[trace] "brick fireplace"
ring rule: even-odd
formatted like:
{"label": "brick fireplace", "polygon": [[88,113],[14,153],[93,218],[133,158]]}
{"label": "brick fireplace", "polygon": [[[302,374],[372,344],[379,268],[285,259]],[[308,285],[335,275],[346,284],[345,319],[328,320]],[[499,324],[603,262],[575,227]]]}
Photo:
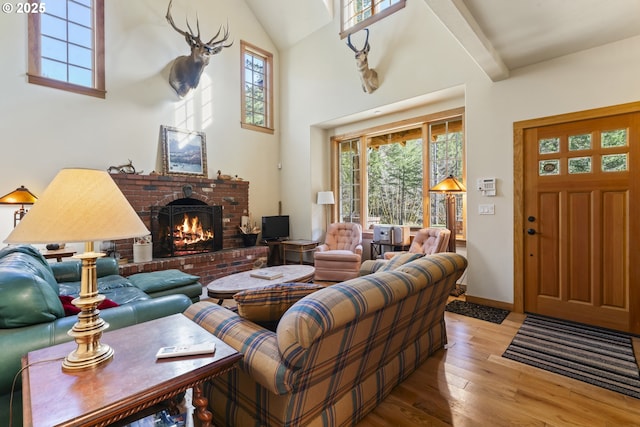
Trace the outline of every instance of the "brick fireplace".
{"label": "brick fireplace", "polygon": [[129,262],[120,266],[120,273],[126,276],[135,273],[175,268],[201,277],[201,282],[204,286],[212,280],[236,272],[245,271],[252,268],[255,263],[263,262],[268,254],[268,246],[258,246],[245,248],[238,228],[241,223],[241,216],[248,215],[249,207],[248,194],[249,182],[212,179],[182,176],[112,174],[113,179],[147,227],[152,230],[152,212],[186,198],[192,200],[199,205],[220,206],[222,219],[222,235],[218,247],[212,252],[166,258],[155,258],[151,262],[133,263],[133,239],[116,241],[116,251]]}

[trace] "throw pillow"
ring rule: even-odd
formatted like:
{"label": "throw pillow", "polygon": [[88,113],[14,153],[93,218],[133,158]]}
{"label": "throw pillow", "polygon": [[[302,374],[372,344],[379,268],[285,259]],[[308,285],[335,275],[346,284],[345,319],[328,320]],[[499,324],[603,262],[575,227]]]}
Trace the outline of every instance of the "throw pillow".
{"label": "throw pillow", "polygon": [[384,263],[384,265],[377,270],[378,272],[395,270],[398,267],[414,260],[420,258],[424,256],[424,254],[418,253],[403,253],[393,256],[391,259]]}
{"label": "throw pillow", "polygon": [[[69,316],[77,314],[81,311],[79,308],[72,304],[72,300],[76,298],[72,296],[63,296],[59,296],[59,297],[65,312],[65,316]],[[118,304],[108,299],[105,299],[96,307],[100,310],[119,306]]]}
{"label": "throw pillow", "polygon": [[281,283],[247,290],[236,293],[233,297],[237,304],[238,314],[242,317],[255,322],[269,322],[278,321],[284,313],[290,307],[296,302],[306,296],[316,291],[324,288],[324,286],[310,283]]}
{"label": "throw pillow", "polygon": [[201,277],[189,274],[188,274],[176,269],[169,269],[160,271],[133,274],[133,275],[126,277],[133,285],[145,292],[156,292],[187,285],[197,282]]}

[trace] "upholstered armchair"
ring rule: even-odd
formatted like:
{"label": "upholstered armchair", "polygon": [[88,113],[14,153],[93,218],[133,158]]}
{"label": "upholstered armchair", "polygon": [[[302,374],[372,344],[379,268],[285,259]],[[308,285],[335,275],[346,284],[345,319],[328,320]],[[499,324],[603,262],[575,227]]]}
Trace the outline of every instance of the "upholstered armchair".
{"label": "upholstered armchair", "polygon": [[[409,248],[408,252],[413,253],[421,253],[427,255],[447,251],[450,234],[450,230],[443,228],[423,228],[417,232]],[[390,251],[384,253],[384,259],[390,259],[397,254],[402,252],[396,252]]]}
{"label": "upholstered armchair", "polygon": [[362,250],[362,229],[360,225],[356,223],[332,223],[328,228],[324,244],[318,246],[314,255],[314,259],[315,271],[314,280],[327,281],[344,281],[358,276],[361,262]]}

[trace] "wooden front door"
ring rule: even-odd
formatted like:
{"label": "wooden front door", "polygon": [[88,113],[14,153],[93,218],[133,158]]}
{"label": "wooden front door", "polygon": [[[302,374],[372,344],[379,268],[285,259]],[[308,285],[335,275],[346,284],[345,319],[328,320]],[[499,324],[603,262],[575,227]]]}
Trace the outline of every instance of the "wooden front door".
{"label": "wooden front door", "polygon": [[547,124],[524,128],[522,132],[523,176],[523,203],[521,219],[524,311],[640,334],[640,204],[638,191],[640,187],[640,138],[640,112],[630,112]]}

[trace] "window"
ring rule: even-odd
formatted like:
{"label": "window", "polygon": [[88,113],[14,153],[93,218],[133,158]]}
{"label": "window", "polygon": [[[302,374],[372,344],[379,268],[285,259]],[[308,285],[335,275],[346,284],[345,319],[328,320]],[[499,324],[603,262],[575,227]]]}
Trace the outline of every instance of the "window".
{"label": "window", "polygon": [[341,0],[341,37],[345,37],[350,33],[354,33],[379,20],[405,7],[406,0]]}
{"label": "window", "polygon": [[[429,163],[430,187],[434,185],[451,175],[462,181],[464,176],[464,138],[462,120],[461,116],[434,123],[429,123],[429,135],[430,145]],[[446,208],[445,195],[440,193],[429,193],[430,205],[430,226],[446,226]],[[458,237],[466,235],[464,224],[464,198],[462,194],[456,194],[455,230]]]}
{"label": "window", "polygon": [[274,133],[273,124],[273,113],[272,78],[273,56],[272,54],[242,41],[241,42],[242,78],[241,99],[242,110],[241,115],[242,119],[241,126],[246,129],[250,129],[270,133]]}
{"label": "window", "polygon": [[32,13],[28,15],[29,53],[29,61],[28,82],[102,98],[105,96],[104,53],[104,0],[61,0],[41,3],[43,13]]}
{"label": "window", "polygon": [[[365,230],[378,223],[387,224],[407,225],[415,229],[426,227],[446,227],[446,205],[444,195],[430,192],[430,188],[451,174],[463,181],[465,176],[464,152],[463,109],[456,109],[438,114],[414,119],[410,125],[393,123],[382,127],[333,138],[333,173],[337,178],[334,192],[339,198],[336,205],[338,221],[359,222]],[[465,216],[465,195],[456,195],[456,234],[458,239],[466,239]]]}
{"label": "window", "polygon": [[339,208],[341,220],[347,222],[356,222],[360,223],[361,178],[360,173],[360,139],[350,139],[352,140],[341,141],[338,143],[339,159]]}

